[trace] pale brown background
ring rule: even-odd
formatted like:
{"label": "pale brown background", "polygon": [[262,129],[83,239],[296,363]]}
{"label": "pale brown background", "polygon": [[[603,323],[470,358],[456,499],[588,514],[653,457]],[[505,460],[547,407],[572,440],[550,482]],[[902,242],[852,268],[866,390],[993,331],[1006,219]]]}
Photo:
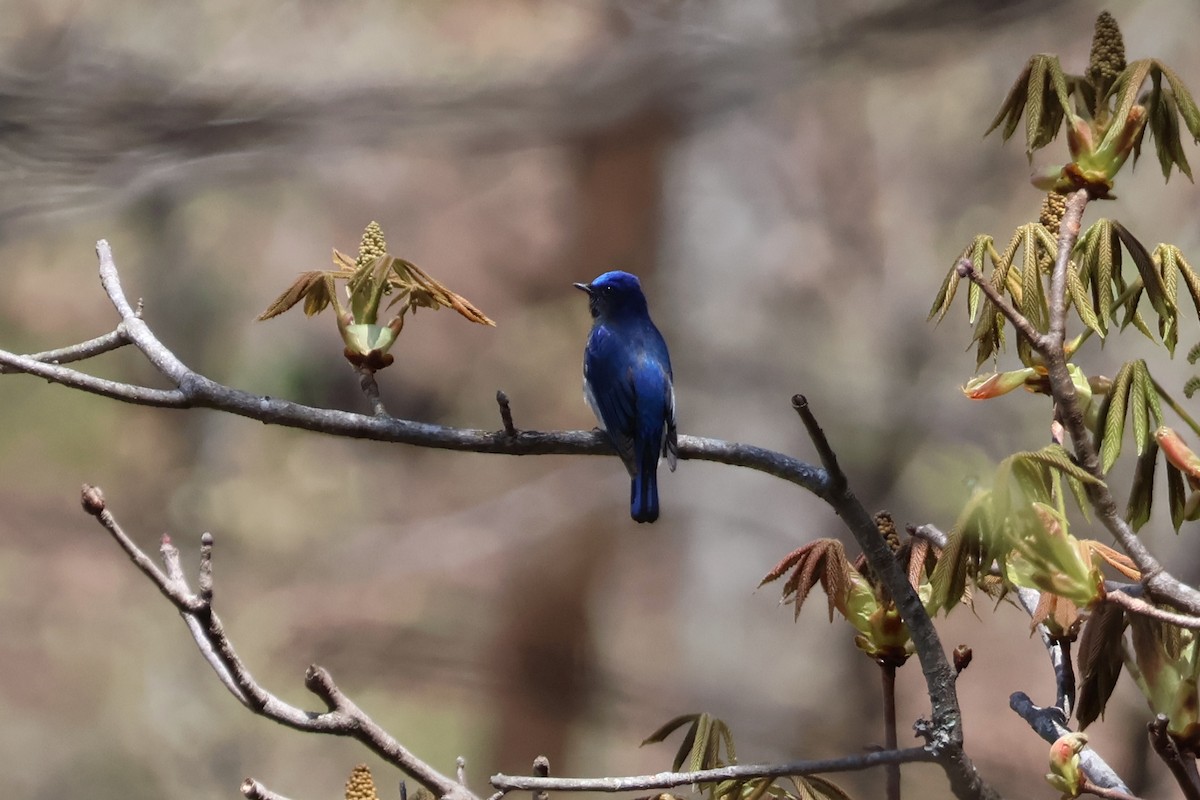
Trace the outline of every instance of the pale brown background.
{"label": "pale brown background", "polygon": [[[0,347],[32,351],[100,334],[116,319],[95,278],[94,240],[110,239],[130,295],[144,297],[148,321],[192,367],[241,389],[365,411],[329,317],[253,320],[298,271],[327,266],[330,246],[352,251],[366,221],[381,221],[393,251],[424,266],[499,321],[492,331],[445,313],[418,313],[380,382],[393,414],[452,425],[498,428],[494,390],[507,390],[520,427],[590,428],[578,383],[587,307],[571,284],[617,266],[640,274],[674,359],[682,432],[752,442],[812,458],[789,396],[807,394],[863,501],[904,521],[950,525],[970,483],[1007,452],[1045,443],[1046,402],[1020,395],[973,405],[957,391],[975,367],[961,308],[938,329],[924,321],[931,298],[956,254],[977,231],[1003,238],[1038,211],[1021,145],[980,136],[1028,54],[1055,51],[1076,72],[1085,63],[1097,2],[733,2],[36,2],[0,2]],[[493,771],[522,772],[543,752],[557,774],[624,774],[667,769],[674,746],[636,747],[664,719],[704,709],[731,723],[743,762],[841,755],[880,741],[877,676],[842,624],[828,625],[820,599],[797,622],[757,580],[787,551],[815,537],[844,535],[829,509],[792,486],[746,470],[689,462],[662,479],[663,520],[649,528],[628,521],[626,477],[614,459],[464,455],[331,439],[213,414],[137,408],[6,375],[0,396],[0,796],[42,799],[231,798],[247,774],[298,800],[337,797],[353,763],[366,760],[391,798],[397,776],[352,743],[297,734],[250,716],[214,680],[170,607],[78,509],[78,485],[94,481],[144,547],[168,530],[189,556],[205,529],[217,536],[217,606],[255,676],[291,702],[315,705],[300,684],[305,665],[320,662],[374,718],[444,771],[462,754],[477,792]],[[976,661],[960,682],[970,750],[987,777],[1012,796],[1053,797],[1042,780],[1047,749],[1006,707],[1014,689],[1049,703],[1053,686],[1040,646],[1018,611],[983,607],[944,622],[946,644],[970,643]],[[1167,239],[1200,260],[1196,187],[1177,175],[1165,189],[1151,155],[1105,207],[1150,244]],[[1200,90],[1200,6],[1168,0],[1111,2],[1133,56],[1158,55]],[[1145,703],[1124,684],[1092,740],[1148,796],[1171,796],[1161,766],[1144,763]],[[1197,580],[1192,532],[1177,539],[1158,518],[1150,536],[1183,579]],[[901,671],[901,734],[927,707],[916,665]],[[1083,354],[1091,368],[1107,372],[1144,346],[1123,341]],[[910,796],[945,796],[941,773],[924,766],[904,771]],[[132,352],[96,364],[108,377],[153,379]],[[882,792],[878,773],[843,778],[861,798]],[[1163,378],[1177,387],[1190,370],[1184,363]],[[1197,339],[1197,325],[1184,324],[1183,348]],[[1036,161],[1062,159],[1061,141]]]}

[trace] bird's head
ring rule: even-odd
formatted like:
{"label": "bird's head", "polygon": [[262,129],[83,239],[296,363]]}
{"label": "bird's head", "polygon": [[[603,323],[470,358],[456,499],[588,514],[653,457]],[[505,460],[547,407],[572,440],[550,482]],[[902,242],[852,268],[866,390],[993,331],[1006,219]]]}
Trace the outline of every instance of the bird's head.
{"label": "bird's head", "polygon": [[618,316],[624,314],[646,313],[647,309],[646,301],[637,276],[621,271],[611,271],[598,276],[590,284],[574,283],[575,287],[589,294],[589,307],[593,318]]}

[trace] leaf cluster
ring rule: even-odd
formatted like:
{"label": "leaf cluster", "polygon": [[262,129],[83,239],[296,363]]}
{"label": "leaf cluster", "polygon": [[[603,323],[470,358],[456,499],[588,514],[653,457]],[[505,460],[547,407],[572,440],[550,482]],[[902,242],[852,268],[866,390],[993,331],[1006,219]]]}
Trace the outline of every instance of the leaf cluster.
{"label": "leaf cluster", "polygon": [[343,314],[336,290],[336,281],[345,281],[350,314],[357,323],[375,323],[383,296],[391,296],[387,309],[400,305],[398,317],[422,307],[434,309],[443,307],[452,308],[469,321],[494,327],[495,323],[465,298],[449,289],[413,263],[387,254],[357,265],[355,260],[335,249],[332,258],[337,269],[305,271],[257,317],[261,321],[280,315],[303,301],[305,314],[312,317],[332,305]]}
{"label": "leaf cluster", "polygon": [[1103,604],[1091,615],[1079,640],[1078,659],[1080,681],[1076,716],[1081,730],[1101,717],[1123,670],[1127,670],[1145,697],[1153,713],[1165,715],[1168,720],[1167,731],[1185,751],[1195,752],[1200,745],[1200,691],[1196,682],[1200,675],[1200,644],[1196,632],[1140,614],[1128,613],[1117,604]]}
{"label": "leaf cluster", "polygon": [[[713,769],[737,763],[732,733],[725,722],[706,713],[693,713],[676,717],[668,721],[643,741],[642,745],[663,742],[677,730],[684,729],[684,735],[672,763],[672,771],[696,771]],[[733,779],[716,782],[705,787],[704,791],[710,800],[763,800],[768,797],[777,800],[852,800],[847,793],[831,781],[819,776],[797,776],[777,778],[763,777],[747,779]]]}
{"label": "leaf cluster", "polygon": [[[788,575],[782,589],[782,603],[792,603],[797,620],[801,608],[814,587],[820,584],[827,597],[830,621],[837,611],[857,632],[855,642],[857,647],[878,663],[897,667],[905,663],[914,650],[910,634],[886,588],[873,577],[863,559],[853,564],[847,559],[843,545],[836,539],[818,539],[798,548],[783,558],[760,582],[760,587]],[[917,538],[901,545],[890,516],[883,512],[875,518],[882,529],[891,528],[896,559],[905,567],[911,584],[919,594],[927,594],[927,575],[937,557],[926,540]]]}
{"label": "leaf cluster", "polygon": [[958,606],[973,584],[994,594],[1013,582],[1062,596],[1084,608],[1103,591],[1090,556],[1094,552],[1107,560],[1110,548],[1095,549],[1092,542],[1082,547],[1066,530],[1063,482],[1086,515],[1086,486],[1100,482],[1076,464],[1061,445],[1054,444],[1040,450],[1015,453],[1000,462],[990,488],[978,488],[964,508],[933,571],[929,607],[949,611]]}
{"label": "leaf cluster", "polygon": [[[413,263],[388,254],[382,231],[377,223],[371,222],[364,231],[357,258],[353,259],[335,249],[333,255],[335,269],[305,271],[258,317],[260,321],[275,317],[303,302],[305,314],[312,317],[333,305],[339,332],[345,345],[344,355],[353,365],[373,371],[390,365],[395,360],[389,351],[403,327],[406,314],[421,307],[436,309],[444,307],[452,308],[471,322],[491,326],[496,324],[465,298],[449,289]],[[386,325],[379,322],[380,305],[385,296],[392,297],[385,309],[397,308]],[[337,285],[343,280],[348,307],[342,304]]]}
{"label": "leaf cluster", "polygon": [[[1152,341],[1159,341],[1173,355],[1179,336],[1179,292],[1181,280],[1200,318],[1200,275],[1175,245],[1160,244],[1151,252],[1120,222],[1103,217],[1087,228],[1076,242],[1066,273],[1067,303],[1085,328],[1104,339],[1115,323],[1123,330],[1131,324]],[[964,258],[1002,296],[1041,333],[1046,331],[1050,313],[1047,289],[1057,248],[1056,236],[1044,224],[1037,222],[1019,226],[1003,251],[997,249],[993,237],[979,234],[954,262],[935,297],[927,318],[941,322],[947,315],[963,280],[956,266]],[[973,327],[971,342],[976,345],[976,367],[995,357],[1005,347],[1006,318],[975,283],[968,283],[966,306],[967,318]],[[1041,361],[1025,337],[1017,336],[1017,353],[1025,367],[1041,368]],[[1157,319],[1157,338],[1140,311],[1141,299],[1146,298]],[[1124,264],[1133,263],[1136,273],[1127,277]]]}
{"label": "leaf cluster", "polygon": [[1038,54],[1029,59],[985,133],[999,129],[1005,142],[1015,134],[1023,118],[1026,157],[1052,143],[1066,120],[1072,161],[1044,187],[1064,192],[1087,187],[1095,198],[1109,196],[1113,178],[1131,154],[1135,163],[1140,157],[1145,131],[1148,126],[1165,179],[1176,169],[1193,179],[1181,141],[1184,127],[1195,141],[1200,141],[1200,109],[1177,74],[1157,59],[1142,59],[1128,64],[1110,83],[1094,71],[1079,75],[1065,73],[1056,55]]}

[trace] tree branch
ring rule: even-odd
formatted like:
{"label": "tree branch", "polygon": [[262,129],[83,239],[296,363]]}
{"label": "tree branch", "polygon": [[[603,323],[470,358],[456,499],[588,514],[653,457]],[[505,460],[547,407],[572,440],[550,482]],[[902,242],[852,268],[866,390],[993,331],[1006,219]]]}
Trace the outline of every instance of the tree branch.
{"label": "tree branch", "polygon": [[960,261],[957,268],[960,275],[970,278],[1001,311],[1044,360],[1057,413],[1071,437],[1075,458],[1081,466],[1102,482],[1086,486],[1089,499],[1098,517],[1134,562],[1142,575],[1142,581],[1153,596],[1166,601],[1194,615],[1200,615],[1200,592],[1168,574],[1121,516],[1116,501],[1105,483],[1098,455],[1087,427],[1069,371],[1064,349],[1067,308],[1067,272],[1089,198],[1087,190],[1081,189],[1068,196],[1065,211],[1059,228],[1056,253],[1047,301],[1049,306],[1049,326],[1046,334],[1039,334],[1027,319],[1012,307],[974,268],[969,261]]}
{"label": "tree branch", "polygon": [[[1056,699],[1055,706],[1061,710],[1065,719],[1069,719],[1074,709],[1075,695],[1075,677],[1072,664],[1068,653],[1061,642],[1051,635],[1048,628],[1040,622],[1036,628],[1049,657],[1055,677],[1056,689]],[[1040,591],[1017,586],[1016,593],[1019,604],[1032,618],[1038,608],[1040,597]]]}
{"label": "tree branch", "polygon": [[1117,590],[1108,592],[1103,600],[1122,606],[1128,612],[1139,614],[1165,622],[1179,627],[1196,630],[1200,628],[1200,618],[1175,612],[1153,605],[1141,598],[1133,596],[1124,591]]}
{"label": "tree branch", "polygon": [[1200,776],[1197,775],[1194,755],[1181,753],[1175,741],[1167,732],[1168,718],[1160,713],[1146,728],[1153,748],[1171,772],[1184,794],[1185,800],[1200,800]]}
{"label": "tree branch", "polygon": [[[308,406],[246,392],[222,385],[191,370],[161,343],[126,300],[108,244],[102,239],[97,245],[102,285],[123,319],[118,328],[177,389],[163,390],[101,379],[64,367],[43,363],[36,358],[0,350],[0,365],[94,394],[143,405],[176,408],[206,408],[235,414],[262,422],[347,437],[461,451],[515,455],[565,454],[578,455],[614,455],[607,437],[597,431],[485,431],[428,424],[381,415],[374,416]],[[679,436],[679,456],[683,459],[703,460],[751,468],[764,472],[820,494],[828,480],[824,470],[789,456],[760,447],[693,436]]]}
{"label": "tree branch", "polygon": [[[1026,721],[1033,730],[1047,742],[1052,744],[1062,736],[1072,732],[1066,724],[1066,719],[1061,709],[1054,707],[1042,708],[1035,705],[1026,693],[1018,691],[1010,695],[1010,708]],[[1101,787],[1128,793],[1129,789],[1117,773],[1090,747],[1085,747],[1079,754],[1081,767],[1090,781]]]}
{"label": "tree branch", "polygon": [[[101,284],[122,320],[114,334],[128,339],[175,388],[166,390],[107,381],[33,358],[0,351],[0,364],[79,389],[131,402],[177,408],[210,408],[273,424],[350,437],[461,451],[511,454],[613,454],[608,438],[596,431],[518,431],[511,424],[500,397],[504,430],[496,432],[445,427],[389,417],[375,401],[374,416],[312,407],[233,389],[192,371],[161,343],[126,298],[108,242],[97,242]],[[919,726],[930,755],[944,767],[955,795],[965,798],[989,798],[998,796],[981,778],[962,748],[961,714],[954,688],[955,675],[928,614],[877,529],[874,520],[850,490],[833,451],[802,396],[793,400],[826,469],[765,448],[691,436],[679,436],[679,457],[741,466],[762,471],[803,487],[827,502],[842,518],[894,600],[912,636],[929,689],[933,723]],[[112,522],[105,524],[143,571],[180,610],[204,655],[233,695],[252,711],[301,730],[354,736],[422,783],[448,797],[471,798],[470,793],[414,758],[340,694],[325,671],[311,667],[305,684],[326,701],[329,711],[316,715],[283,703],[258,686],[242,665],[211,608],[211,574],[202,577],[201,595],[193,595],[182,576],[146,568],[136,549]],[[164,563],[177,565],[178,552],[164,540]],[[104,523],[103,509],[95,514]]]}
{"label": "tree branch", "polygon": [[984,782],[963,748],[962,718],[955,687],[957,675],[947,657],[933,622],[903,569],[880,533],[874,519],[850,490],[832,448],[802,395],[793,397],[793,406],[802,419],[829,475],[823,489],[815,493],[831,506],[854,536],[872,569],[885,585],[910,633],[925,678],[931,705],[932,724],[919,726],[919,733],[926,738],[927,746],[946,773],[954,793],[959,797],[986,798],[1000,797],[994,789]]}
{"label": "tree branch", "polygon": [[980,288],[985,296],[1031,344],[1039,352],[1047,346],[1045,336],[1025,317],[980,273],[976,270],[972,262],[966,258],[961,258],[956,265],[956,270],[959,277],[965,277]]}
{"label": "tree branch", "polygon": [[[382,758],[446,800],[479,800],[458,782],[444,775],[406,749],[359,708],[337,687],[329,673],[315,665],[308,667],[305,678],[305,686],[326,704],[326,712],[307,711],[283,702],[258,684],[241,661],[211,605],[212,589],[211,561],[213,542],[211,534],[203,534],[199,579],[201,593],[192,593],[183,574],[178,550],[165,535],[161,548],[165,571],[157,566],[125,533],[107,507],[102,493],[97,487],[85,486],[82,495],[83,508],[98,520],[135,564],[179,611],[206,660],[235,698],[254,713],[300,731],[350,737],[363,744]],[[248,779],[242,786],[243,793],[250,797],[270,798],[274,796],[258,783]]]}
{"label": "tree branch", "polygon": [[553,777],[493,775],[490,780],[491,785],[501,794],[513,791],[624,792],[663,789],[686,785],[758,778],[852,771],[883,765],[934,761],[935,757],[924,747],[915,747],[906,749],[877,751],[834,759],[797,761],[773,765],[738,765],[688,772],[666,772],[650,775],[598,778],[561,778]]}
{"label": "tree branch", "polygon": [[[91,358],[121,348],[131,343],[122,328],[118,329],[92,339],[70,346],[27,355],[28,359],[49,364],[62,364]],[[0,363],[0,374],[21,371]]]}

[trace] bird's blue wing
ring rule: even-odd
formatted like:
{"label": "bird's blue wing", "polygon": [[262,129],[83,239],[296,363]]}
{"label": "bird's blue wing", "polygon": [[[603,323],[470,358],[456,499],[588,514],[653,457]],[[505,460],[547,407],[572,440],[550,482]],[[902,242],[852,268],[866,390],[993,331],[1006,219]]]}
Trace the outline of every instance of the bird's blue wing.
{"label": "bird's blue wing", "polygon": [[637,422],[635,389],[632,372],[634,355],[629,351],[629,344],[603,325],[596,325],[589,339],[584,360],[585,396],[607,433],[619,455],[632,476],[635,468],[635,437]]}

